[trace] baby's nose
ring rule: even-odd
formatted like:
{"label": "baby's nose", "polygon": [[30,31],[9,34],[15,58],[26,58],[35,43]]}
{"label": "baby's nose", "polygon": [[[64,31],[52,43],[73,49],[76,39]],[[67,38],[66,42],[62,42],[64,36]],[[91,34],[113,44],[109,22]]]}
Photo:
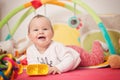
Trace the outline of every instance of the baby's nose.
{"label": "baby's nose", "polygon": [[40,29],[39,34],[42,34],[45,33],[41,30]]}

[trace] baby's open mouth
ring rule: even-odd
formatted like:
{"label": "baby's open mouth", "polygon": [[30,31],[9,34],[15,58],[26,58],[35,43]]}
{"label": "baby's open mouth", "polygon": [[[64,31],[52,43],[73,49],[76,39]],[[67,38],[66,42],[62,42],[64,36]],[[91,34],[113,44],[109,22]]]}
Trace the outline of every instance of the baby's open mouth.
{"label": "baby's open mouth", "polygon": [[41,36],[39,37],[37,38],[39,39],[45,39],[47,37]]}

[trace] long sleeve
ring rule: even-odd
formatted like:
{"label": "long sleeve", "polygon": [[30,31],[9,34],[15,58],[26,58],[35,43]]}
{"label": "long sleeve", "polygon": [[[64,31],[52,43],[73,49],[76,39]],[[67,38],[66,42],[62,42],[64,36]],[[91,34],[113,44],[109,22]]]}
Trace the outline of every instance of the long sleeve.
{"label": "long sleeve", "polygon": [[[64,72],[75,69],[79,64],[81,60],[80,57],[80,55],[74,50],[70,48],[66,47],[59,46],[57,49],[58,54],[57,55],[60,61],[60,63],[56,65],[55,66],[62,72]],[[58,49],[59,49],[59,50],[58,51]]]}
{"label": "long sleeve", "polygon": [[37,59],[37,56],[40,54],[36,51],[36,47],[35,49],[34,45],[33,45],[28,48],[26,53],[27,57],[28,64],[38,64],[39,63]]}
{"label": "long sleeve", "polygon": [[32,46],[27,49],[27,58],[28,64],[41,64],[45,63],[43,64],[48,64],[50,66],[55,66],[62,72],[64,72],[75,69],[79,64],[81,60],[80,57],[79,53],[78,53],[74,50],[72,48],[66,47],[65,46],[61,44],[56,42],[52,42],[50,46],[48,48],[44,53],[45,54],[40,54],[39,51],[34,47],[36,46]]}

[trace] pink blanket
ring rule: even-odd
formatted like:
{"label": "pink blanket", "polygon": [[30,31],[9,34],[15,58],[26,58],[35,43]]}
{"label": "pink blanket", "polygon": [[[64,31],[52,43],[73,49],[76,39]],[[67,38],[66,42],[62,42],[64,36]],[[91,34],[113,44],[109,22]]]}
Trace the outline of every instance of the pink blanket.
{"label": "pink blanket", "polygon": [[106,68],[99,68],[97,69],[79,69],[72,71],[60,74],[52,75],[42,76],[38,75],[40,76],[29,76],[27,75],[25,69],[24,72],[22,74],[17,77],[18,78],[14,80],[120,80],[120,69],[116,69]]}

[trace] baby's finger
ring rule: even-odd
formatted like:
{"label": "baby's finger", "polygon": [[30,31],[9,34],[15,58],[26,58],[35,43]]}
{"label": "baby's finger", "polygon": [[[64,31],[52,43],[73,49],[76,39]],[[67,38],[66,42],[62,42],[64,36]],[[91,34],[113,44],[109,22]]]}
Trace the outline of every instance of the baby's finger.
{"label": "baby's finger", "polygon": [[61,74],[61,72],[59,71],[56,73]]}
{"label": "baby's finger", "polygon": [[51,73],[53,74],[61,74],[61,72],[60,71],[56,71],[56,70]]}
{"label": "baby's finger", "polygon": [[53,75],[56,74],[56,71],[53,71],[52,73]]}
{"label": "baby's finger", "polygon": [[53,73],[53,69],[51,68],[50,67],[48,74],[49,74]]}

